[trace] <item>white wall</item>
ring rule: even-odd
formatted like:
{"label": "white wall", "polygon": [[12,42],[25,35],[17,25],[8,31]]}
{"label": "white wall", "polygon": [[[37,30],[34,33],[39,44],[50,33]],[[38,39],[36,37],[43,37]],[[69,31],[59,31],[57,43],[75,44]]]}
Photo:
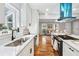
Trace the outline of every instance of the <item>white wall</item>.
{"label": "white wall", "polygon": [[65,22],[65,29],[68,34],[71,34],[71,22],[67,22],[66,24]]}
{"label": "white wall", "polygon": [[4,23],[5,21],[5,4],[4,3],[0,3],[0,23]]}
{"label": "white wall", "polygon": [[72,28],[73,33],[71,34],[79,35],[79,19],[72,22],[73,27]]}
{"label": "white wall", "polygon": [[71,22],[61,22],[63,23],[59,23],[59,32],[66,32],[67,34],[71,34]]}

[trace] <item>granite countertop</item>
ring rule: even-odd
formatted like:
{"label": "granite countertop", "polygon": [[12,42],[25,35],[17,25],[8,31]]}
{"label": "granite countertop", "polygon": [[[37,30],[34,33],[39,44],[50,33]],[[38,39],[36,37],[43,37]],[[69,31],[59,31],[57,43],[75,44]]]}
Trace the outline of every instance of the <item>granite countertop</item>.
{"label": "granite countertop", "polygon": [[[25,49],[24,48],[32,39],[35,35],[25,35],[27,36],[20,37],[16,39],[5,44],[0,47],[0,56],[16,56],[23,50],[21,49]],[[26,41],[26,42],[19,46],[15,47],[7,47],[4,45],[10,44],[10,43],[15,41],[19,39],[20,38],[24,38],[25,37],[29,37],[31,38]]]}

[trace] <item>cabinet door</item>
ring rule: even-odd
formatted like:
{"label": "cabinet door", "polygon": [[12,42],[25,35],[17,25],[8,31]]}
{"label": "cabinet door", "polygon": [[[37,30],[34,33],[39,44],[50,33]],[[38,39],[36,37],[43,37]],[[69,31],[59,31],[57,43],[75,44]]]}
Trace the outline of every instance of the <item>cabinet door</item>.
{"label": "cabinet door", "polygon": [[28,45],[20,52],[19,56],[28,56],[29,52],[28,53],[29,49]]}
{"label": "cabinet door", "polygon": [[79,51],[76,51],[76,56],[79,56]]}
{"label": "cabinet door", "polygon": [[34,47],[33,40],[29,42],[24,49],[20,52],[19,56],[33,56],[34,54],[33,55],[34,51]]}
{"label": "cabinet door", "polygon": [[76,56],[77,54],[76,55],[77,51],[76,50],[67,44],[65,43],[63,43],[63,55],[66,56]]}

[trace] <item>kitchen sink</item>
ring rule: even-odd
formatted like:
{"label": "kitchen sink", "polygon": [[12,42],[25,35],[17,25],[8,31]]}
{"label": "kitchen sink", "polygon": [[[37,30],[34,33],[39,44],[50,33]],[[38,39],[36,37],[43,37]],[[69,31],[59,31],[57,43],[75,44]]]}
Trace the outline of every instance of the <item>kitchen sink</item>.
{"label": "kitchen sink", "polygon": [[29,38],[30,37],[24,37],[26,38],[21,38],[9,44],[8,44],[4,46],[14,47],[19,46],[26,42]]}

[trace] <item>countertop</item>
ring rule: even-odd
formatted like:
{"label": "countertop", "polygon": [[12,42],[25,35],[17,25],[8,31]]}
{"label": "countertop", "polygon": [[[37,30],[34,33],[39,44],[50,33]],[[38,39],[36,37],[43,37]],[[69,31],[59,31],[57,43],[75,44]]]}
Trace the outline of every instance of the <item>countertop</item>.
{"label": "countertop", "polygon": [[79,39],[79,35],[72,34],[62,33],[53,33],[52,31],[51,35],[66,35]]}
{"label": "countertop", "polygon": [[79,39],[79,35],[71,34],[69,35],[67,36],[69,36]]}
{"label": "countertop", "polygon": [[53,33],[52,31],[51,35],[66,35],[66,33]]}
{"label": "countertop", "polygon": [[[22,49],[24,49],[24,48],[32,39],[35,35],[26,35],[22,37],[20,37],[14,40],[7,43],[6,43],[0,47],[0,56],[15,56],[19,54]],[[5,47],[5,45],[6,45],[19,39],[20,38],[24,38],[25,37],[30,37],[30,39],[29,39],[24,43],[20,46],[14,47]]]}

